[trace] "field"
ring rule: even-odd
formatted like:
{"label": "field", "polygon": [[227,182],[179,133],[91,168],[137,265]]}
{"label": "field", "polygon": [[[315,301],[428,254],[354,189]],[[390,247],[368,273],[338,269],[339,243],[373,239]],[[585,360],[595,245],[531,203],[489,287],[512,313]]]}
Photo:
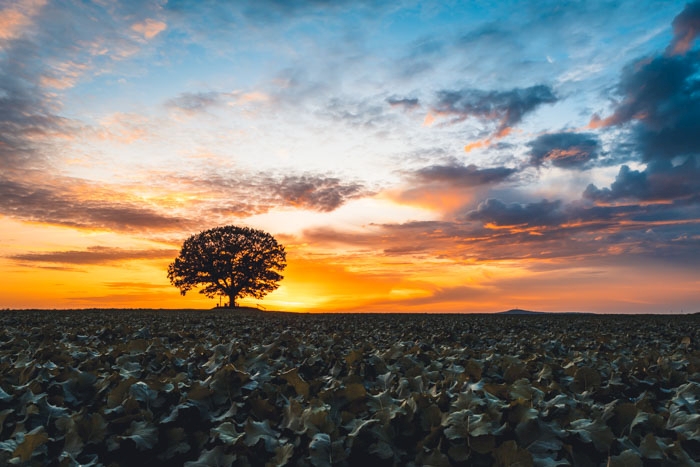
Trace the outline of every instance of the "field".
{"label": "field", "polygon": [[700,316],[576,316],[412,315],[298,315],[249,311],[181,311],[97,310],[93,311],[6,311],[0,313],[0,464],[19,463],[30,465],[262,465],[511,465],[642,466],[693,465],[700,460]]}

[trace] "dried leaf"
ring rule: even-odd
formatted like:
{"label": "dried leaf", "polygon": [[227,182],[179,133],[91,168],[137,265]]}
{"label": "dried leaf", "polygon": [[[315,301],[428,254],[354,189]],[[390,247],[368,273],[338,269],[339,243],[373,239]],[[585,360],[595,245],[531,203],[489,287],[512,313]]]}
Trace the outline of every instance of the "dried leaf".
{"label": "dried leaf", "polygon": [[36,449],[43,445],[49,441],[49,437],[42,425],[23,435],[23,439],[19,440],[15,449],[12,454],[13,457],[18,457],[21,462],[28,462],[32,457]]}
{"label": "dried leaf", "polygon": [[354,383],[346,385],[344,393],[346,398],[351,402],[364,398],[366,395],[366,390],[363,384],[359,383]]}
{"label": "dried leaf", "polygon": [[533,459],[531,455],[528,451],[517,446],[515,441],[510,440],[503,443],[493,451],[494,463],[495,466],[504,467],[533,467]]}
{"label": "dried leaf", "polygon": [[308,399],[309,395],[310,386],[298,373],[298,368],[294,368],[284,373],[280,374],[280,377],[293,387],[298,395],[302,396],[304,399]]}
{"label": "dried leaf", "polygon": [[294,446],[291,444],[285,444],[278,446],[275,450],[275,455],[270,461],[266,463],[266,467],[281,467],[286,465],[292,457],[294,453]]}

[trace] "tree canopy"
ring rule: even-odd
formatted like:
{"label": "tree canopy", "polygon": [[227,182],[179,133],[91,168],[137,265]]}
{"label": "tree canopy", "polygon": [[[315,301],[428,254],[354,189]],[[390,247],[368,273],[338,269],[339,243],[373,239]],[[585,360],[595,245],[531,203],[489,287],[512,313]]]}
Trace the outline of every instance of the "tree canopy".
{"label": "tree canopy", "polygon": [[235,307],[237,298],[248,296],[259,298],[278,288],[278,282],[284,277],[280,274],[286,266],[286,254],[283,246],[270,234],[261,230],[230,225],[205,230],[186,239],[178,256],[168,267],[168,277],[171,283],[178,288],[183,296],[194,287],[201,286],[200,292],[211,299],[217,296],[229,297],[228,306]]}

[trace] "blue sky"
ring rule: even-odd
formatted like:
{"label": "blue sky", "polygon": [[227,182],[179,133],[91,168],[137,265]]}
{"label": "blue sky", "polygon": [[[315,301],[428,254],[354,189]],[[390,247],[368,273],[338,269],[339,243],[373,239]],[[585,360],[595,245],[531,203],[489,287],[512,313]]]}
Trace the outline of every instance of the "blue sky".
{"label": "blue sky", "polygon": [[[252,1],[62,2],[23,0],[0,3],[0,192],[0,270],[10,278],[0,306],[207,306],[200,296],[180,298],[163,273],[184,238],[203,229],[229,223],[267,229],[289,247],[290,267],[285,284],[267,300],[271,307],[299,310],[363,309],[376,310],[494,311],[514,305],[549,310],[667,312],[699,308],[700,120],[697,35],[700,30],[700,2],[400,2]],[[31,277],[40,277],[44,293],[33,294]]]}

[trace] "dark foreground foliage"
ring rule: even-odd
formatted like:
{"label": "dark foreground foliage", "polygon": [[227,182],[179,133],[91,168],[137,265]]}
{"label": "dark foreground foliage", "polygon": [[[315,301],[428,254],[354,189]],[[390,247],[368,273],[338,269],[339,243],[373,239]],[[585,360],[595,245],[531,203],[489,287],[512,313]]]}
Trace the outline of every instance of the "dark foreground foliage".
{"label": "dark foreground foliage", "polygon": [[262,465],[502,465],[653,466],[694,465],[700,458],[700,352],[698,348],[700,316],[612,316],[298,315],[233,311],[116,311],[8,312],[0,313],[0,464],[57,465],[187,465],[191,466]]}

